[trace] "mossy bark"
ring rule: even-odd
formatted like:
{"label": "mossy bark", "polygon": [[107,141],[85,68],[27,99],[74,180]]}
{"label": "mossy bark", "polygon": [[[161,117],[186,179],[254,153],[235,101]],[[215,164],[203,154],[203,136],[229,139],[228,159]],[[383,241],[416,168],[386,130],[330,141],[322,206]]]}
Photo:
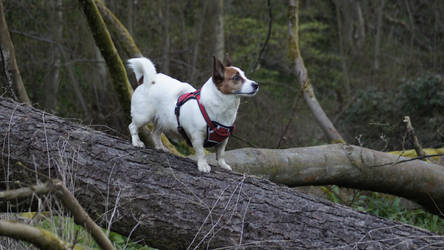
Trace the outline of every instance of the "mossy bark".
{"label": "mossy bark", "polygon": [[102,0],[94,0],[104,20],[107,25],[107,27],[111,33],[113,38],[114,38],[124,51],[128,57],[132,58],[133,57],[141,57],[142,55],[133,38],[126,28],[114,14],[107,8]]}
{"label": "mossy bark", "polygon": [[130,101],[133,90],[128,80],[126,71],[121,59],[116,49],[109,33],[94,1],[95,0],[79,0],[82,6],[96,44],[105,60],[112,79],[114,89],[118,95],[120,104],[125,114],[128,114],[127,119],[129,122],[130,106]]}

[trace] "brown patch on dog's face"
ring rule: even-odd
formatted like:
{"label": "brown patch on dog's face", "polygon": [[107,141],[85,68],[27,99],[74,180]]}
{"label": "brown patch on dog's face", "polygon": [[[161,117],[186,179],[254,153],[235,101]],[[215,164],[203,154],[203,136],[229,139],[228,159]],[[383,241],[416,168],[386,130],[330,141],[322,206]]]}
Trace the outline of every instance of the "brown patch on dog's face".
{"label": "brown patch on dog's face", "polygon": [[235,68],[231,67],[225,67],[224,70],[224,76],[223,80],[218,83],[215,82],[217,88],[221,93],[226,94],[233,94],[241,90],[243,84],[245,80]]}

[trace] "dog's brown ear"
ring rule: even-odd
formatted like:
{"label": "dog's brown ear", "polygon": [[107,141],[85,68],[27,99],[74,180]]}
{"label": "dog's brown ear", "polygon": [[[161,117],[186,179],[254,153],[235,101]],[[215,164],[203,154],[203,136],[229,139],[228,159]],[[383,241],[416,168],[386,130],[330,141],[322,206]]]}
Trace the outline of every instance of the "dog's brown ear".
{"label": "dog's brown ear", "polygon": [[224,78],[224,67],[223,63],[218,60],[214,55],[213,58],[213,74],[212,78],[214,83],[217,84],[223,82]]}
{"label": "dog's brown ear", "polygon": [[232,66],[232,62],[230,57],[228,53],[226,53],[225,56],[224,60],[225,64],[225,66],[230,67],[228,66]]}

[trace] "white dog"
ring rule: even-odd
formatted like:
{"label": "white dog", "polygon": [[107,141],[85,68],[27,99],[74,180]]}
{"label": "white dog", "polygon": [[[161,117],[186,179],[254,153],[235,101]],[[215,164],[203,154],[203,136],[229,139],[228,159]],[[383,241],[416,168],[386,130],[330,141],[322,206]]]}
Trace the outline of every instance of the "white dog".
{"label": "white dog", "polygon": [[129,59],[127,64],[134,72],[138,82],[144,82],[135,90],[131,102],[131,111],[132,121],[129,127],[132,138],[132,145],[139,147],[145,147],[138,135],[138,129],[148,123],[153,122],[154,126],[152,135],[156,149],[166,150],[161,141],[161,132],[180,134],[192,145],[196,153],[197,163],[199,171],[208,173],[211,169],[205,158],[204,146],[216,146],[216,158],[219,166],[225,169],[231,170],[230,166],[224,161],[224,153],[228,140],[228,136],[233,130],[237,112],[240,102],[240,96],[252,96],[257,93],[259,85],[246,77],[243,71],[236,67],[232,66],[229,58],[227,55],[225,67],[217,58],[213,57],[213,75],[203,86],[199,92],[188,83],[181,82],[166,75],[157,72],[152,62],[145,57]]}

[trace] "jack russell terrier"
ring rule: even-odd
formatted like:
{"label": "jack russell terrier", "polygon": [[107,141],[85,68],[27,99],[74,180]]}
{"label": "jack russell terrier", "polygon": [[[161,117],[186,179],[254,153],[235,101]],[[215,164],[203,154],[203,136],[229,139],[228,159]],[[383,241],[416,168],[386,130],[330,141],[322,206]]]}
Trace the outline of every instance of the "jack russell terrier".
{"label": "jack russell terrier", "polygon": [[141,83],[132,95],[131,106],[131,113],[132,121],[129,127],[132,139],[132,144],[137,147],[145,147],[138,135],[138,129],[152,121],[154,126],[152,136],[156,149],[166,150],[161,141],[161,133],[165,131],[166,135],[181,134],[195,150],[198,168],[199,171],[208,173],[211,169],[205,157],[204,147],[216,146],[216,159],[220,167],[231,171],[230,166],[224,161],[224,153],[228,138],[233,129],[241,96],[254,96],[259,88],[259,84],[247,78],[242,70],[231,65],[231,61],[227,54],[225,65],[213,56],[213,74],[199,91],[187,83],[181,82],[162,73],[157,73],[155,67],[151,61],[145,57],[128,59],[128,66],[134,71],[137,81]]}

